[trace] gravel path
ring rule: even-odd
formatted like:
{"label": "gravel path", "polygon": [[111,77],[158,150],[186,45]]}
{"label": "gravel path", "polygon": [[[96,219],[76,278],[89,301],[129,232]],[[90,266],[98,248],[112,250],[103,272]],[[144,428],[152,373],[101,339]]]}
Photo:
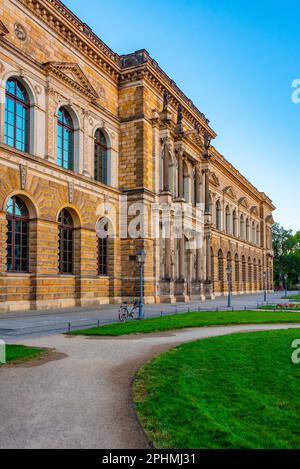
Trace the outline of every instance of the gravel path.
{"label": "gravel path", "polygon": [[295,328],[300,328],[299,325],[281,325],[232,326],[189,329],[171,333],[165,333],[117,338],[102,338],[66,337],[62,335],[50,336],[22,341],[26,345],[55,348],[57,352],[52,358],[11,367],[7,366],[0,369],[0,448],[74,448],[125,449],[148,448],[149,445],[135,417],[131,399],[131,384],[135,373],[140,366],[153,356],[180,343],[238,332]]}

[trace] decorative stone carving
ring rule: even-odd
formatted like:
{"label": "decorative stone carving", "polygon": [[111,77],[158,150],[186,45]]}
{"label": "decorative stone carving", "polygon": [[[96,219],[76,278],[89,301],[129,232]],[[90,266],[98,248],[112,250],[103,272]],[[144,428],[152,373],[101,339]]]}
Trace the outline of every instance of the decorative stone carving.
{"label": "decorative stone carving", "polygon": [[99,86],[97,89],[98,97],[99,95],[99,100],[103,102],[104,100],[105,102],[106,96],[105,90],[103,86]]}
{"label": "decorative stone carving", "polygon": [[56,76],[66,83],[74,88],[91,99],[97,99],[99,98],[98,94],[95,90],[86,76],[83,72],[79,65],[75,63],[61,62],[48,62],[44,64],[44,66],[47,72]]}
{"label": "decorative stone carving", "polygon": [[20,165],[20,177],[21,189],[24,190],[25,190],[27,181],[27,167],[21,164]]}
{"label": "decorative stone carving", "polygon": [[39,85],[35,85],[34,89],[37,95],[41,95],[42,91],[42,87]]}
{"label": "decorative stone carving", "polygon": [[207,157],[209,156],[209,152],[211,145],[211,137],[208,132],[205,132],[204,135],[204,146],[206,154],[204,155]]}
{"label": "decorative stone carving", "polygon": [[5,70],[4,64],[1,62],[0,63],[0,73],[3,73]]}
{"label": "decorative stone carving", "polygon": [[15,23],[14,26],[14,31],[15,35],[20,41],[25,42],[27,39],[27,34],[26,30],[23,25],[19,23]]}
{"label": "decorative stone carving", "polygon": [[163,96],[163,112],[166,112],[168,109],[169,104],[170,100],[170,98],[169,94],[165,89]]}

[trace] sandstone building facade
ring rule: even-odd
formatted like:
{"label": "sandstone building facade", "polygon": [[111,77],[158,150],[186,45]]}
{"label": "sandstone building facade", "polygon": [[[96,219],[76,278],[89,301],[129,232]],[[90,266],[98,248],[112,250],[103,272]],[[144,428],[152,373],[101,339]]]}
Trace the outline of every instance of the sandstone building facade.
{"label": "sandstone building facade", "polygon": [[[161,69],[145,50],[124,56],[114,53],[90,29],[58,0],[0,0],[0,311],[46,308],[121,302],[123,298],[133,297],[138,287],[135,255],[140,248],[147,252],[145,268],[145,297],[147,302],[171,302],[210,298],[232,289],[233,293],[254,292],[273,288],[273,258],[271,232],[274,206],[268,197],[250,184],[210,143],[216,136],[208,120]],[[158,235],[130,236],[128,229],[119,222],[126,198],[128,222],[135,216],[134,204],[143,203],[143,216],[151,226],[157,219]],[[187,218],[194,227],[197,205],[204,207],[200,232],[184,229],[181,237],[175,237],[176,210],[191,207]],[[169,237],[162,219],[164,207],[170,207]],[[192,250],[190,240],[196,236],[202,241]],[[108,238],[99,237],[99,224],[108,232]],[[154,206],[156,216],[150,218]]]}

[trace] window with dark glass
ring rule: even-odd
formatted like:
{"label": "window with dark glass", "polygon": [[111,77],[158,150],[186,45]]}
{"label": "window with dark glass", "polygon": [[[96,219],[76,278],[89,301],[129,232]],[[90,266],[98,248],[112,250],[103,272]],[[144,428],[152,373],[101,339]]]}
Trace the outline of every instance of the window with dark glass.
{"label": "window with dark glass", "polygon": [[11,77],[6,83],[5,111],[4,130],[4,143],[21,151],[25,152],[29,152],[29,97],[24,87],[17,79]]}
{"label": "window with dark glass", "polygon": [[74,226],[72,217],[68,210],[64,209],[61,212],[58,219],[59,223],[59,273],[64,274],[73,274],[73,257],[74,235]]}
{"label": "window with dark glass", "polygon": [[9,201],[7,205],[7,272],[28,272],[28,261],[29,257],[28,255],[29,247],[28,249],[29,237],[29,216],[27,207],[19,197],[12,197]]}
{"label": "window with dark glass", "polygon": [[[106,276],[108,273],[108,237],[98,237],[98,275]],[[104,228],[105,231],[108,232],[108,224],[106,224]]]}
{"label": "window with dark glass", "polygon": [[74,127],[72,119],[69,113],[65,108],[61,108],[58,113],[57,143],[57,161],[60,166],[66,169],[73,170],[74,166]]}
{"label": "window with dark glass", "polygon": [[94,163],[95,169],[95,180],[103,183],[108,185],[108,154],[109,150],[106,137],[102,131],[98,129],[95,135],[95,165]]}

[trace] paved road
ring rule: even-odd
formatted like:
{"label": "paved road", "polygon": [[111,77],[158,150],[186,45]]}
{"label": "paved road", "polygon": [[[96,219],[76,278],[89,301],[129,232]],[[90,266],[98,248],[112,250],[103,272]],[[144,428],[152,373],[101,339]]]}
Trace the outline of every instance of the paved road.
{"label": "paved road", "polygon": [[[88,308],[76,308],[60,309],[48,311],[28,311],[5,314],[0,314],[0,338],[8,341],[15,337],[35,337],[51,335],[55,332],[67,332],[70,322],[73,329],[96,326],[99,320],[101,324],[113,322],[117,320],[118,305],[105,305],[103,306]],[[227,297],[220,297],[213,301],[195,301],[188,303],[178,303],[174,305],[161,304],[155,305],[146,305],[146,316],[158,316],[162,311],[166,314],[177,311],[197,310],[198,308],[205,309],[226,308],[227,304]],[[248,294],[248,295],[233,296],[233,304],[234,308],[255,307],[263,302],[263,294]],[[268,301],[270,303],[279,301],[283,294],[281,291],[276,293],[268,294]]]}
{"label": "paved road", "polygon": [[148,448],[148,443],[135,417],[131,399],[131,384],[135,373],[140,366],[151,357],[179,343],[238,332],[294,328],[300,328],[299,325],[256,325],[252,326],[235,326],[192,329],[171,333],[118,338],[94,338],[77,337],[67,338],[62,335],[58,335],[32,339],[25,341],[28,345],[55,347],[58,353],[55,361],[41,362],[38,366],[33,363],[0,369],[0,448],[74,448],[127,449]]}

